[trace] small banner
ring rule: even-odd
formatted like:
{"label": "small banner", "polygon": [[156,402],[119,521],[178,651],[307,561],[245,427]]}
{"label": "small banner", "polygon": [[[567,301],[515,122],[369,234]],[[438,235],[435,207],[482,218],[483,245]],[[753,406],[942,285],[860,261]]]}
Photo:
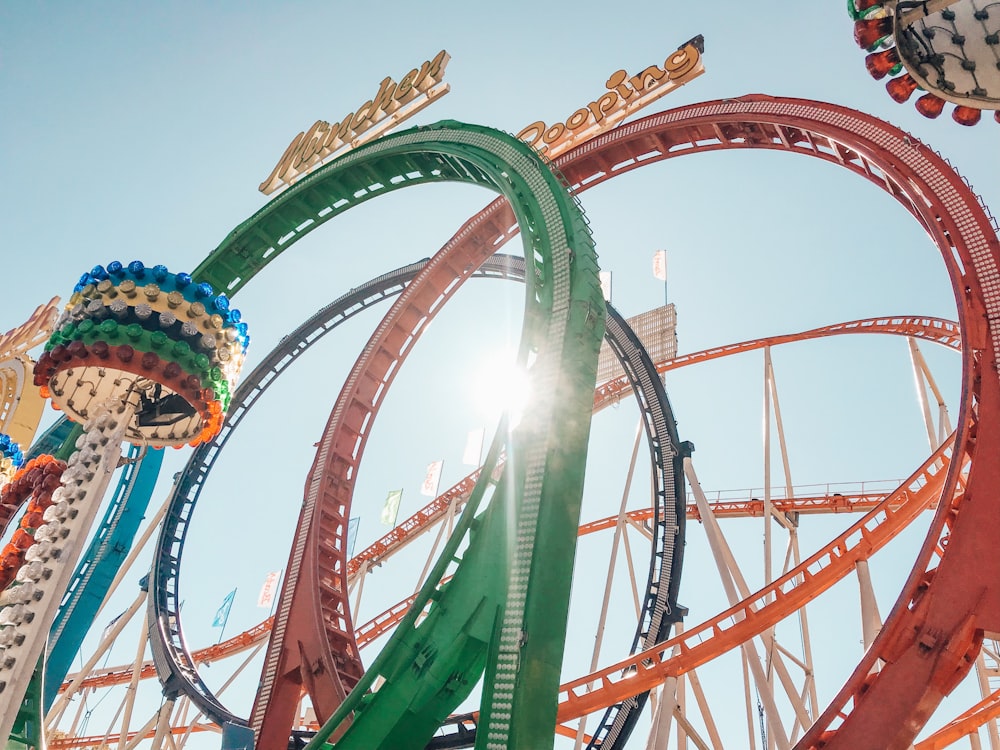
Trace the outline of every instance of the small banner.
{"label": "small banner", "polygon": [[237,590],[235,587],[225,598],[222,604],[216,613],[212,623],[212,627],[216,627],[225,628],[235,596]]}
{"label": "small banner", "polygon": [[420,490],[420,494],[432,498],[437,497],[441,473],[443,466],[443,460],[439,460],[428,465],[426,474]]}
{"label": "small banner", "polygon": [[612,298],[612,273],[609,271],[599,271],[599,278],[603,296],[606,302],[610,302]]}
{"label": "small banner", "polygon": [[660,250],[655,253],[653,257],[653,273],[654,277],[661,281],[667,281],[667,255],[666,250]]}
{"label": "small banner", "polygon": [[277,591],[280,575],[280,571],[277,571],[268,573],[260,591],[257,603],[257,607],[266,609],[270,609],[274,601]]}
{"label": "small banner", "polygon": [[463,454],[463,464],[467,466],[472,466],[477,467],[481,465],[482,459],[482,450],[485,433],[485,428],[479,428],[468,433],[467,440]]}
{"label": "small banner", "polygon": [[117,622],[126,614],[127,610],[125,610],[111,620],[102,632],[101,637],[101,641],[105,640],[109,636]]}
{"label": "small banner", "polygon": [[385,501],[381,514],[380,520],[384,525],[395,526],[396,519],[398,512],[403,490],[394,490],[389,492]]}

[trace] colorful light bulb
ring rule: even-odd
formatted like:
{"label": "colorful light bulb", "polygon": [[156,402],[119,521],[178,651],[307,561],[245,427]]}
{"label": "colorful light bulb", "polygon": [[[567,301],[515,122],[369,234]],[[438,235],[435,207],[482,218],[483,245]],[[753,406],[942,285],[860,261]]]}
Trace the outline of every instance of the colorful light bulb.
{"label": "colorful light bulb", "polygon": [[866,66],[869,72],[874,79],[879,80],[883,78],[888,74],[901,62],[897,51],[894,47],[880,52],[872,53],[866,56],[865,61]]}
{"label": "colorful light bulb", "polygon": [[974,107],[962,106],[958,106],[952,111],[952,116],[956,123],[966,126],[972,126],[978,123],[981,119],[982,111]]}
{"label": "colorful light bulb", "polygon": [[919,113],[928,118],[933,119],[939,116],[942,112],[944,107],[945,101],[931,93],[919,97],[915,104],[915,107]]}
{"label": "colorful light bulb", "polygon": [[854,36],[857,44],[864,49],[868,49],[875,45],[879,40],[892,34],[893,26],[893,20],[891,16],[886,16],[881,18],[865,19],[855,22]]}
{"label": "colorful light bulb", "polygon": [[886,84],[886,89],[890,96],[897,102],[902,103],[908,100],[917,86],[916,82],[908,73],[891,80]]}

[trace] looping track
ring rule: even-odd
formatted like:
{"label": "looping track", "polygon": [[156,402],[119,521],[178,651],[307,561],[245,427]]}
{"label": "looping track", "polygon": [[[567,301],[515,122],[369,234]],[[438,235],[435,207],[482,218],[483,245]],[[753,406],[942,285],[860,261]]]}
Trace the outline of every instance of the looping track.
{"label": "looping track", "polygon": [[[992,221],[972,191],[941,157],[890,124],[846,108],[803,100],[752,96],[676,109],[631,123],[596,139],[556,161],[571,184],[579,191],[638,167],[681,155],[715,150],[757,148],[803,154],[839,165],[886,190],[918,220],[941,251],[955,290],[964,342],[963,398],[953,452],[964,460],[952,460],[941,482],[939,506],[929,534],[907,582],[878,639],[828,709],[799,742],[799,747],[907,747],[941,698],[968,671],[984,630],[1000,631],[1000,560],[978,554],[997,533],[996,487],[1000,486],[1000,379],[996,373],[1000,341],[1000,247]],[[441,264],[460,244],[486,255],[513,233],[510,209],[498,202],[470,221],[433,261]],[[200,276],[232,292],[267,261],[240,245],[238,229],[232,244],[237,251],[222,264],[231,274],[218,274],[213,267],[202,267]],[[282,248],[281,237],[308,232],[319,223],[302,223],[308,204],[293,223],[270,226],[262,220],[254,230],[267,235],[263,247]],[[580,682],[598,681],[587,705],[610,705],[625,691],[611,669]],[[585,709],[573,706],[568,692],[559,717],[564,720]],[[879,707],[888,704],[899,707],[896,721],[886,721]],[[647,653],[623,665],[636,665],[656,655]],[[876,675],[868,676],[877,659],[884,664]],[[281,197],[290,202],[305,196],[290,192]],[[959,477],[968,469],[967,486],[960,490]],[[401,300],[399,316],[413,316]],[[972,568],[982,573],[973,579],[966,574]]]}
{"label": "looping track", "polygon": [[[952,461],[943,485],[941,503],[914,569],[879,637],[831,705],[798,743],[800,748],[907,747],[940,700],[970,668],[984,630],[996,630],[1000,613],[1000,591],[994,569],[1000,565],[996,559],[984,560],[976,553],[996,532],[997,443],[1000,438],[998,355],[1000,348],[1000,284],[997,263],[1000,249],[994,224],[974,193],[941,157],[900,130],[873,117],[829,104],[751,95],[741,99],[690,106],[650,117],[605,135],[567,155],[560,166],[573,184],[588,185],[644,164],[684,153],[731,148],[762,148],[804,154],[843,166],[886,190],[918,220],[940,250],[952,279],[964,341],[963,397],[954,452],[969,459],[968,485],[963,493],[956,490],[964,462]],[[617,679],[602,672],[596,693]],[[886,704],[898,707],[891,722],[880,708]],[[884,663],[876,676],[868,676],[877,659]],[[967,570],[982,570],[985,576],[970,580]],[[575,713],[562,705],[560,718]],[[939,562],[934,550],[947,550]]]}
{"label": "looping track", "polygon": [[[572,518],[578,515],[598,345],[603,335],[604,311],[592,242],[581,213],[560,182],[523,142],[487,129],[450,123],[391,136],[348,154],[287,191],[234,232],[193,275],[233,294],[276,254],[315,227],[363,200],[408,184],[442,180],[469,182],[493,188],[509,199],[523,231],[529,268],[525,324],[518,360],[529,367],[537,389],[561,393],[561,400],[543,403],[513,436],[507,450],[519,459],[516,472],[507,471],[505,481],[516,497],[516,543],[508,553],[502,510],[487,513],[497,520],[481,524],[486,545],[472,545],[462,570],[470,570],[468,559],[481,556],[472,573],[457,574],[445,594],[436,593],[432,584],[422,596],[450,599],[454,604],[438,622],[458,630],[467,646],[440,672],[445,681],[424,708],[392,727],[376,718],[366,731],[395,733],[412,738],[436,729],[436,714],[473,685],[455,687],[448,674],[474,673],[480,664],[514,656],[536,666],[539,679],[523,682],[496,680],[497,700],[514,704],[520,722],[512,723],[510,710],[492,713],[489,723],[497,734],[534,736],[555,717],[554,699],[563,635],[546,627],[552,615],[538,606],[568,608],[569,582],[576,528],[551,514],[546,497],[557,496]],[[447,291],[421,287],[425,298],[412,294],[405,304],[423,304],[423,313],[400,320],[392,311],[378,330],[395,340],[391,348],[368,347],[364,355],[385,368],[377,378],[361,378],[356,366],[333,411],[331,425],[343,421],[353,437],[339,442],[329,427],[322,441],[308,489],[251,725],[262,747],[284,743],[303,682],[319,715],[328,715],[362,679],[345,595],[344,527],[365,436],[394,371],[393,355],[409,346],[408,334],[447,297]],[[470,531],[478,502],[496,489],[495,480],[486,471],[460,524],[464,530],[444,559],[454,558],[460,540]],[[454,638],[425,624],[409,644],[400,643],[395,650],[438,648]],[[485,587],[476,578],[488,556],[512,555],[512,568]],[[540,577],[529,574],[541,563],[533,555],[537,537],[562,562]],[[385,687],[409,690],[401,673]],[[499,438],[490,451],[494,465],[506,440]],[[530,628],[535,636],[526,646],[516,634]],[[356,710],[351,733],[364,724]],[[299,648],[283,649],[286,635]],[[494,623],[505,623],[494,639]],[[380,715],[374,704],[365,715]]]}
{"label": "looping track", "polygon": [[[996,520],[990,503],[966,504],[968,496],[992,497],[1000,473],[995,442],[1000,439],[1000,417],[997,413],[1000,385],[996,365],[1000,339],[1000,275],[996,264],[1000,249],[993,221],[971,189],[941,157],[893,126],[877,119],[836,105],[752,95],[739,100],[693,105],[646,118],[603,135],[556,161],[578,191],[635,168],[679,155],[724,149],[761,148],[803,154],[839,165],[883,188],[916,218],[939,248],[953,281],[964,340],[963,396],[954,451],[969,461],[952,461],[941,486],[941,501],[931,531],[899,600],[874,645],[834,702],[799,742],[799,747],[907,747],[935,706],[969,668],[984,629],[995,630],[1000,611],[999,590],[961,573],[977,565],[976,550],[994,535]],[[468,241],[468,228],[502,212],[496,203],[467,225],[461,241]],[[887,703],[902,707],[897,721],[886,722],[879,707]],[[474,242],[495,247],[505,234],[480,232]],[[619,700],[599,688],[593,691],[594,707]],[[964,469],[969,470],[967,491],[957,490]],[[868,677],[877,658],[885,664],[875,677]],[[947,550],[936,568],[935,550]],[[602,672],[600,681],[608,684],[616,679]],[[563,706],[559,717],[568,718],[569,711]]]}
{"label": "looping track", "polygon": [[[993,535],[995,523],[990,517],[990,503],[967,504],[965,498],[979,494],[988,499],[997,483],[996,441],[1000,438],[997,405],[1000,389],[996,366],[1000,337],[1000,276],[997,269],[998,243],[995,226],[975,194],[941,157],[893,126],[878,119],[834,105],[799,100],[754,96],[736,100],[695,105],[655,115],[612,131],[562,157],[556,163],[578,191],[635,168],[683,154],[725,149],[763,148],[812,156],[845,168],[884,189],[915,217],[939,248],[952,278],[964,340],[963,399],[954,451],[970,460],[967,492],[956,492],[964,461],[952,461],[941,491],[944,499],[907,585],[875,644],[836,699],[800,742],[800,747],[908,746],[934,707],[970,665],[983,629],[995,630],[1000,608],[996,591],[981,589],[960,571],[972,569],[971,551]],[[899,715],[887,723],[877,707],[887,702],[900,706]],[[481,232],[475,242],[492,247],[503,233]],[[481,225],[489,216],[503,215],[495,204],[469,223]],[[935,550],[948,549],[935,574],[928,571]],[[885,664],[875,678],[867,677],[876,658]],[[974,514],[972,522],[958,521]],[[603,706],[614,701],[606,695]]]}
{"label": "looping track", "polygon": [[[150,631],[155,666],[165,687],[188,695],[204,714],[218,724],[244,722],[224,707],[198,676],[196,664],[205,660],[205,654],[191,654],[183,642],[180,611],[172,609],[178,598],[177,578],[187,530],[204,483],[222,449],[259,398],[300,355],[347,319],[400,293],[426,265],[426,259],[375,278],[321,309],[285,338],[242,382],[235,394],[228,419],[217,438],[196,448],[182,472],[160,536],[156,557],[172,564],[155,566],[150,608],[157,626]],[[663,640],[675,616],[680,565],[683,554],[683,493],[679,443],[662,384],[639,341],[615,311],[609,307],[607,337],[633,378],[646,418],[644,422],[656,475],[656,507],[665,509],[651,514],[655,531],[646,597],[634,644],[646,648]],[[524,280],[524,260],[500,255],[489,258],[473,275],[477,277]],[[436,499],[422,513],[428,521],[440,515],[434,509],[454,501],[463,506],[479,472]],[[630,703],[624,712],[620,708],[612,713],[620,724],[633,723],[642,707]],[[252,636],[227,642],[229,648],[250,646],[261,638]],[[347,574],[354,576],[364,553],[351,560]],[[118,676],[107,675],[101,682],[111,685]],[[406,521],[392,532],[406,534]],[[259,634],[266,636],[271,627],[259,627]],[[356,629],[356,637],[361,641],[364,629]],[[609,709],[608,731],[613,723]]]}
{"label": "looping track", "polygon": [[[203,463],[203,452],[215,456],[256,401],[257,396],[309,346],[338,324],[340,307],[356,312],[385,298],[378,289],[383,286],[387,295],[398,291],[425,263],[421,262],[384,275],[333,302],[300,326],[245,379],[235,397],[233,419],[214,447],[205,445],[194,452],[178,484],[182,486],[205,479],[212,463]],[[793,334],[773,336],[687,354],[656,364],[660,372],[766,347],[836,335],[873,333],[909,336],[960,351],[960,341],[956,324],[939,319],[897,317],[851,321]],[[435,499],[386,535],[351,559],[348,569],[352,580],[366,566],[382,565],[397,551],[443,518],[450,503],[460,509],[469,497],[477,471]],[[898,511],[905,502],[909,508],[903,516],[894,515],[893,531],[903,528],[905,520],[915,517],[915,511],[935,505],[937,498],[927,489],[913,502],[898,492],[888,499],[884,492],[854,497],[844,495],[840,500],[844,511],[872,510],[887,506],[889,512]],[[241,652],[268,638],[273,618],[224,642],[184,656],[193,675],[197,663],[210,663]],[[414,599],[410,597],[355,629],[359,647],[395,627]],[[494,256],[475,275],[490,278],[519,278],[523,272],[515,267],[520,262],[507,256]],[[117,667],[86,679],[79,688],[90,689],[127,683],[131,676],[131,667]],[[821,497],[776,501],[781,510],[803,513],[830,511],[830,499]],[[761,502],[746,500],[715,503],[713,509],[717,516],[762,515]],[[595,397],[595,412],[619,400],[630,386],[623,377],[598,388]],[[197,497],[197,491],[184,504],[175,500],[170,517],[191,517]],[[597,520],[580,527],[580,536],[615,526],[616,517]],[[690,648],[686,658],[670,661],[671,673],[681,674],[692,667]],[[181,690],[202,707],[207,699],[198,695],[199,685],[181,685]],[[637,523],[651,521],[655,515],[651,508],[629,514]],[[57,747],[80,747],[88,744],[86,737],[55,742]],[[157,673],[152,663],[143,666],[142,679],[155,677]],[[688,518],[698,519],[697,507],[690,505],[687,510]],[[698,631],[707,629],[701,626],[686,635],[699,643]],[[474,739],[475,733],[466,731],[464,738],[454,735],[454,741]],[[183,536],[169,543],[182,550]],[[160,582],[156,588],[176,586],[176,582]],[[708,644],[718,652],[725,649],[716,642]],[[867,556],[875,550],[870,545],[864,549]],[[891,537],[882,531],[879,535],[884,541]],[[804,571],[808,568],[789,574],[791,579]],[[609,307],[609,320],[616,314]],[[811,581],[804,590],[813,591]],[[849,565],[839,567],[846,574]],[[189,672],[180,671],[178,680]]]}

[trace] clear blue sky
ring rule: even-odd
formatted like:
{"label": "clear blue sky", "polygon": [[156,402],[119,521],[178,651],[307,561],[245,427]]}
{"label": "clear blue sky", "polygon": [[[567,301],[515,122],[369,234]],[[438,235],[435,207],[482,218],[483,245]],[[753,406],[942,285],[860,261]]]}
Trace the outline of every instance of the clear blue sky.
{"label": "clear blue sky", "polygon": [[[256,190],[293,136],[319,118],[334,122],[372,96],[384,75],[398,76],[446,48],[451,93],[414,120],[462,119],[515,132],[536,119],[555,122],[600,94],[611,71],[653,65],[689,37],[705,35],[705,74],[662,101],[661,108],[755,92],[832,101],[888,119],[946,154],[995,210],[1000,209],[1000,126],[989,116],[973,129],[920,117],[909,104],[897,105],[867,73],[842,2],[754,4],[728,1],[709,3],[435,3],[68,3],[0,3],[0,215],[4,229],[1,331],[15,326],[54,294],[66,298],[80,272],[118,258],[190,271],[237,225],[266,201]],[[874,315],[923,314],[955,318],[950,286],[934,247],[909,215],[875,187],[827,164],[776,153],[720,153],[670,161],[620,178],[582,195],[603,266],[614,273],[615,305],[628,316],[662,303],[663,288],[650,276],[650,256],[661,247],[670,252],[670,299],[677,304],[681,352]],[[364,315],[306,357],[227,449],[196,516],[182,578],[186,634],[195,647],[215,640],[210,618],[228,590],[240,587],[227,635],[260,620],[254,599],[267,571],[283,568],[311,454],[347,370],[377,319]],[[927,454],[903,340],[846,338],[775,351],[774,357],[796,484],[902,478]],[[476,360],[513,334],[497,321],[519,319],[520,291],[493,282],[475,282],[432,327],[396,384],[373,434],[355,499],[363,544],[383,533],[376,515],[387,490],[404,487],[403,515],[419,507],[418,488],[428,461],[445,458],[444,486],[464,475],[460,460],[466,432],[484,421],[467,399]],[[334,297],[378,274],[432,253],[491,196],[469,187],[431,186],[404,191],[361,206],[299,244],[236,298],[253,335],[248,369],[298,323]],[[696,466],[706,489],[761,486],[761,356],[757,354],[668,377],[681,437],[697,444]],[[636,417],[630,404],[597,419],[585,510],[588,519],[616,510]],[[695,593],[713,579],[693,537],[686,581],[692,625],[714,612],[718,599],[695,605]],[[406,572],[385,566],[367,585],[378,592],[367,614],[413,590]],[[925,349],[956,413],[958,358]],[[760,544],[760,522],[732,527],[750,560]],[[842,518],[813,522],[801,533],[817,544],[844,526]],[[908,552],[885,566],[887,612]],[[851,638],[832,666],[843,671],[859,654]],[[572,635],[588,662],[592,623]],[[114,653],[112,664],[133,658],[131,642]],[[246,714],[252,684],[232,706]],[[820,701],[839,683],[833,675]]]}

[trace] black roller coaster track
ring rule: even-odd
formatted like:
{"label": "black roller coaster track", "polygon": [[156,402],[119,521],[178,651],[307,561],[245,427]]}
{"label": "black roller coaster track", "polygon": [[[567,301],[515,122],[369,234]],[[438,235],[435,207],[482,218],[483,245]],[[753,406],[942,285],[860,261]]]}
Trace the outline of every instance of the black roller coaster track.
{"label": "black roller coaster track", "polygon": [[[156,549],[151,580],[149,635],[153,659],[165,695],[185,694],[208,717],[219,725],[247,726],[247,721],[225,708],[200,677],[184,638],[180,615],[178,582],[181,558],[191,516],[209,474],[222,449],[246,414],[278,376],[314,343],[354,315],[400,293],[426,264],[426,259],[374,278],[324,307],[290,334],[245,378],[236,392],[226,421],[216,440],[197,447],[178,478]],[[656,510],[648,580],[644,600],[632,647],[633,654],[667,638],[671,625],[680,620],[685,610],[677,604],[684,541],[685,495],[682,462],[689,445],[679,441],[674,420],[663,384],[639,339],[620,315],[609,306],[606,338],[632,384],[642,415],[654,474],[653,499]],[[646,701],[647,693],[607,708],[589,747],[616,748],[624,745]],[[476,277],[524,280],[524,259],[496,254],[475,273]],[[428,745],[433,748],[467,747],[474,743],[475,731],[466,719],[445,727]]]}

